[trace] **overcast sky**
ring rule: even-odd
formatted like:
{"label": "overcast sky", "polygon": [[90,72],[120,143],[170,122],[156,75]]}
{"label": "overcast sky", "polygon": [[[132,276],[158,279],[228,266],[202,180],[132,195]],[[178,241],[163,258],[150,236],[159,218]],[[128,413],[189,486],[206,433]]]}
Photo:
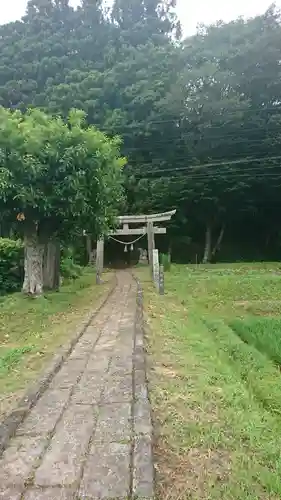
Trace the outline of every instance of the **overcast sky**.
{"label": "overcast sky", "polygon": [[[185,34],[189,35],[195,32],[197,24],[202,22],[206,24],[209,24],[221,19],[227,21],[237,18],[239,16],[251,17],[264,12],[273,1],[267,0],[231,0],[230,2],[226,0],[178,0],[178,4],[177,11],[183,25]],[[24,13],[27,0],[0,0],[1,4],[0,11],[0,24],[2,24],[20,18]],[[79,0],[72,0],[72,4],[77,4]],[[281,0],[277,0],[277,4],[281,6]]]}

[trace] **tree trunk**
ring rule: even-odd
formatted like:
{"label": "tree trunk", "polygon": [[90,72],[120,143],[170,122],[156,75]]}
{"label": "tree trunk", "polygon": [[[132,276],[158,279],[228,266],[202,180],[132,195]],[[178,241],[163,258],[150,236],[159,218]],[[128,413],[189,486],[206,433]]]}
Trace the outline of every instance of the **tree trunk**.
{"label": "tree trunk", "polygon": [[223,225],[220,232],[216,243],[213,249],[212,253],[212,257],[214,257],[216,253],[220,250],[220,248],[224,234],[225,230],[225,226]]}
{"label": "tree trunk", "polygon": [[209,263],[211,260],[211,255],[212,237],[212,228],[210,224],[208,224],[206,228],[205,243],[205,247],[204,254],[202,262],[204,264]]}
{"label": "tree trunk", "polygon": [[58,240],[49,240],[45,245],[44,251],[43,266],[43,283],[44,289],[49,290],[58,290],[60,283],[60,244]]}
{"label": "tree trunk", "polygon": [[33,296],[38,296],[42,294],[43,290],[43,256],[44,246],[39,242],[38,238],[37,229],[35,225],[26,232],[24,241],[25,243],[24,276],[24,281],[22,291],[26,294]]}
{"label": "tree trunk", "polygon": [[91,265],[92,263],[92,245],[91,236],[87,235],[86,236],[86,243],[87,251],[88,261],[88,265]]}

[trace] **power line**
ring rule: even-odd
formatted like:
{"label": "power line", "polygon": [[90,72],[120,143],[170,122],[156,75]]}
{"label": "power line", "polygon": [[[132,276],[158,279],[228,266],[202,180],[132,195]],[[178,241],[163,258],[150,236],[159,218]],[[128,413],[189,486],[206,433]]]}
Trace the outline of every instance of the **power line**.
{"label": "power line", "polygon": [[146,179],[139,180],[138,184],[144,180],[150,182],[157,183],[163,185],[165,180],[167,185],[174,184],[178,184],[176,185],[182,184],[187,181],[191,180],[195,182],[206,181],[206,180],[211,181],[215,181],[220,180],[224,182],[230,181],[234,182],[235,181],[243,181],[243,179],[252,179],[251,183],[252,182],[265,179],[270,180],[281,180],[280,175],[272,174],[265,175],[257,173],[254,177],[250,178],[246,173],[236,174],[238,173],[229,174],[227,177],[222,177],[218,175],[206,176],[202,177],[198,176],[189,175],[183,179],[184,178],[178,178],[178,179],[170,177],[164,178],[150,179],[146,178]]}
{"label": "power line", "polygon": [[[279,124],[270,125],[270,124],[266,127],[263,125],[252,127],[237,127],[237,123],[234,130],[226,131],[225,133],[218,135],[214,135],[214,138],[218,138],[232,136],[236,137],[237,135],[242,134],[250,132],[257,132],[259,133],[264,132],[268,133],[277,131],[281,131],[281,120]],[[197,131],[193,123],[193,128],[187,131],[181,130],[179,129],[180,134],[176,136],[175,139],[171,138],[170,140],[180,140],[181,137],[189,137],[191,134],[208,132],[209,133],[218,128],[222,128],[226,126],[226,124],[222,124],[222,125],[218,127],[214,126],[202,126],[205,127]],[[145,136],[143,139],[151,140],[151,136],[147,137]],[[163,141],[166,142],[167,138],[163,137]]]}
{"label": "power line", "polygon": [[[277,113],[281,112],[281,106],[277,107],[276,105],[271,107],[249,108],[241,107],[227,109],[225,114],[216,115],[215,110],[210,109],[208,112],[215,116],[219,117],[224,118],[228,115],[234,114],[238,111],[245,111],[245,113],[262,113],[274,111]],[[118,129],[122,130],[127,128],[138,127],[142,124],[143,125],[160,124],[174,124],[178,126],[179,122],[183,123],[187,121],[186,116],[184,119],[179,117],[178,119],[174,118],[165,120],[152,120],[145,122],[142,120],[132,122],[127,124],[119,125],[113,125],[112,129],[118,130]],[[109,127],[101,127],[97,124],[93,126],[98,127],[100,131],[105,131],[109,132]],[[218,126],[220,128],[226,125],[222,125]],[[188,106],[186,109],[189,110]],[[204,114],[204,112],[201,113]],[[187,122],[190,123],[190,121]]]}
{"label": "power line", "polygon": [[[234,173],[222,178],[220,175],[200,176],[187,175],[184,179],[182,178],[172,178],[172,177],[152,179],[145,178],[145,179],[139,180],[138,185],[144,180],[145,180],[149,183],[158,184],[161,189],[165,187],[170,188],[171,185],[175,185],[181,189],[186,189],[187,187],[184,183],[191,181],[198,182],[207,180],[208,182],[220,180],[220,181],[232,183],[234,182],[238,182],[242,183],[246,178],[249,179],[248,175],[244,173],[240,174]],[[281,188],[281,175],[271,174],[265,175],[261,174],[257,174],[251,178],[251,185],[258,181],[262,181],[265,179],[273,181],[279,179],[280,183],[273,186],[271,182],[271,187],[277,188]],[[195,187],[193,185],[191,188]]]}
{"label": "power line", "polygon": [[163,186],[169,186],[172,184],[180,185],[182,187],[183,184],[189,181],[202,184],[202,182],[208,181],[209,183],[213,181],[220,181],[224,183],[242,182],[244,180],[250,180],[251,184],[257,181],[261,181],[265,180],[272,181],[277,180],[281,182],[281,176],[277,174],[269,174],[265,175],[257,173],[251,177],[246,173],[233,173],[223,177],[217,174],[202,176],[187,175],[185,178],[172,178],[174,177],[161,178],[147,179],[149,178],[142,179],[137,182],[138,185],[145,180],[149,183],[157,184]]}
{"label": "power line", "polygon": [[[152,177],[140,177],[139,180],[156,180],[158,179],[163,180],[173,178],[171,179],[179,180],[191,177],[197,178],[203,178],[212,176],[217,175],[220,177],[227,177],[231,175],[244,175],[248,174],[255,173],[259,175],[263,175],[264,177],[271,176],[281,176],[281,172],[280,166],[272,165],[266,167],[266,171],[262,171],[262,169],[257,167],[249,168],[225,170],[221,169],[209,172],[187,172],[185,175],[180,173],[179,175]],[[267,170],[272,169],[276,169],[276,167],[280,169],[278,172],[267,172]]]}
{"label": "power line", "polygon": [[[148,141],[142,140],[142,145],[135,147],[127,147],[123,145],[124,149],[124,155],[133,152],[153,153],[154,150],[163,148],[163,146],[172,145],[178,148],[185,148],[188,146],[187,141],[183,142],[186,138],[192,141],[197,140],[197,143],[200,143],[200,140],[217,141],[224,138],[229,146],[229,141],[233,138],[239,139],[231,141],[231,144],[236,145],[247,143],[250,144],[261,143],[271,140],[273,141],[278,139],[281,135],[281,122],[280,125],[266,129],[250,128],[244,129],[240,129],[235,132],[227,132],[223,134],[205,137],[203,133],[207,133],[213,129],[210,128],[204,129],[201,133],[203,137],[196,138],[196,134],[191,132],[183,133],[178,137],[174,138],[159,140],[153,140],[153,149],[146,147],[151,144],[151,138],[146,139]],[[241,135],[250,132],[256,132],[263,135],[258,139],[250,138],[240,139]],[[277,133],[271,134],[276,131],[280,131],[280,134]]]}
{"label": "power line", "polygon": [[[158,158],[153,157],[149,158],[132,158],[128,157],[127,168],[138,168],[135,166],[144,167],[158,167],[165,164],[164,170],[166,171],[170,169],[181,168],[185,169],[190,167],[188,165],[185,167],[174,167],[173,164],[180,162],[194,161],[194,153],[189,155],[183,153],[183,156],[174,156],[170,157],[166,155]],[[260,161],[264,159],[270,158],[267,152],[257,158],[250,155],[251,151],[244,151],[237,153],[231,158],[212,158],[212,160],[217,162],[223,165],[234,161],[238,158],[242,158],[245,160]],[[210,156],[212,153],[212,147],[208,150],[203,150],[203,152],[206,156]],[[198,167],[202,166],[202,164],[198,163],[195,165]],[[151,168],[152,173],[156,171],[154,168]],[[160,170],[157,168],[157,172]],[[275,143],[275,148],[277,145]],[[278,146],[278,151],[280,148]]]}
{"label": "power line", "polygon": [[[161,149],[165,145],[170,145],[174,146],[178,148],[187,148],[189,144],[179,144],[176,140],[174,141],[170,139],[162,142],[160,141],[153,144],[153,149],[146,149],[142,147],[129,148],[125,148],[124,154],[132,152],[138,152],[145,154],[151,154],[152,156],[154,150]],[[226,137],[224,142],[226,146],[232,146],[230,145],[236,146],[242,144],[249,144],[249,145],[258,143],[262,145],[267,141],[273,141],[278,140],[281,135],[281,130],[279,135],[262,137],[258,139],[251,139],[247,138],[235,141],[229,141],[228,138],[231,139],[231,136],[221,136],[221,138]],[[217,137],[210,137],[206,138],[210,144],[209,151],[213,147],[217,147],[222,146],[222,140],[217,144],[213,144],[220,139]],[[200,138],[197,142],[200,144]],[[235,137],[235,135],[232,136]]]}
{"label": "power line", "polygon": [[[149,160],[141,160],[140,158],[134,159],[129,159],[127,165],[129,167],[134,167],[139,164],[140,168],[144,166],[157,167],[161,164],[165,165],[164,170],[168,170],[170,168],[189,168],[189,166],[183,167],[174,167],[173,165],[178,162],[197,161],[194,159],[194,155],[188,155],[184,154],[186,155],[180,156],[152,158]],[[231,162],[236,161],[237,158],[242,158],[246,160],[260,160],[268,158],[268,152],[264,152],[263,156],[255,157],[251,156],[249,152],[243,151],[235,154],[234,157],[228,158],[218,157],[220,158],[209,158],[209,160],[221,164],[228,164]],[[197,162],[196,166],[199,167],[205,164]],[[211,156],[203,150],[203,152],[207,157]],[[155,172],[155,169],[151,167],[151,171]]]}
{"label": "power line", "polygon": [[[203,164],[198,164],[189,165],[185,167],[176,167],[172,169],[167,168],[154,170],[152,168],[151,172],[152,174],[165,173],[172,171],[173,173],[179,171],[186,171],[193,168],[194,169],[225,166],[240,164],[245,164],[263,161],[263,160],[272,161],[281,159],[280,155],[276,156],[272,156],[270,157],[266,156],[257,158],[245,157],[241,160],[226,160],[218,162],[207,163]],[[188,157],[183,157],[182,159],[188,159]],[[151,166],[151,163],[147,164]],[[146,164],[142,164],[142,166],[144,165]],[[145,172],[148,173],[150,172]]]}
{"label": "power line", "polygon": [[[151,170],[151,174],[167,173],[171,172],[174,173],[180,171],[188,172],[191,169],[198,169],[198,170],[203,168],[207,169],[211,167],[222,167],[226,168],[231,165],[247,164],[255,162],[258,162],[266,160],[268,161],[281,160],[281,155],[277,156],[266,157],[254,158],[243,158],[242,160],[228,161],[226,160],[222,162],[214,162],[210,163],[189,165],[185,167],[176,167],[172,169],[165,169]],[[199,175],[206,175],[207,173],[198,172]],[[272,168],[276,168],[277,167],[273,165]],[[195,171],[192,173],[196,175]],[[220,175],[222,172],[220,169]],[[136,177],[133,173],[132,175]],[[245,169],[242,170],[245,171]],[[148,173],[150,172],[145,172]],[[140,177],[143,178],[145,177]]]}

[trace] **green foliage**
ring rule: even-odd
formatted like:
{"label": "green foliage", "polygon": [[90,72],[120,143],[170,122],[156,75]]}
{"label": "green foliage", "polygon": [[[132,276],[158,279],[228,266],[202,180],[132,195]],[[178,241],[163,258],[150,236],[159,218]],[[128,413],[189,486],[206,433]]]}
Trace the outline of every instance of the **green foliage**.
{"label": "green foliage", "polygon": [[[166,295],[159,301],[157,294],[147,278],[147,270],[137,269],[145,290],[145,305],[151,326],[150,355],[154,366],[160,365],[161,369],[152,372],[150,381],[151,399],[155,415],[159,417],[158,446],[162,453],[157,465],[159,490],[163,498],[188,498],[196,500],[202,496],[202,483],[197,480],[189,487],[186,482],[186,464],[190,459],[190,450],[196,450],[196,463],[199,468],[207,466],[208,480],[204,481],[203,497],[213,500],[253,499],[274,497],[279,498],[281,494],[281,484],[276,479],[276,469],[280,470],[280,450],[281,396],[280,371],[269,358],[265,344],[263,354],[251,343],[247,344],[240,339],[228,325],[231,318],[246,317],[246,323],[254,329],[254,320],[248,317],[245,307],[251,304],[259,311],[261,305],[280,308],[281,279],[275,274],[279,266],[269,263],[254,265],[225,266],[173,266],[165,282]],[[280,349],[278,338],[278,327],[280,336],[280,318],[255,317],[259,332],[263,331],[266,343],[266,322],[268,326],[268,346],[273,340],[273,332]],[[208,456],[216,465],[214,469],[206,464],[206,449],[211,451]]]}
{"label": "green foliage", "polygon": [[8,374],[21,360],[23,356],[27,353],[31,352],[34,348],[30,346],[23,346],[25,347],[10,348],[6,349],[2,349],[0,353],[0,377]]}
{"label": "green foliage", "polygon": [[171,258],[170,254],[162,254],[164,253],[160,254],[160,264],[163,265],[165,273],[166,272],[171,270]]}
{"label": "green foliage", "polygon": [[[21,286],[23,277],[24,251],[22,240],[13,240],[6,238],[0,238],[0,295],[14,292],[19,290]],[[83,267],[76,263],[76,255],[72,248],[69,247],[63,250],[61,258],[60,271],[63,278],[70,279],[76,279],[82,275]]]}
{"label": "green foliage", "polygon": [[[278,98],[280,94],[279,63],[278,49],[281,35],[280,15],[271,8],[265,14],[249,21],[238,20],[228,24],[220,23],[216,26],[201,28],[196,35],[183,41],[181,54],[173,62],[175,78],[167,84],[164,97],[158,102],[153,122],[148,118],[148,132],[146,136],[147,158],[143,146],[138,149],[139,156],[130,187],[134,194],[132,198],[134,207],[141,212],[163,211],[169,208],[178,208],[170,243],[177,252],[181,251],[187,261],[190,257],[191,245],[187,243],[181,248],[176,243],[184,235],[191,236],[194,244],[193,263],[197,256],[201,261],[208,227],[212,239],[207,261],[214,260],[221,252],[226,240],[230,248],[237,239],[237,248],[228,258],[237,257],[237,249],[245,257],[266,256],[271,259],[277,258],[279,221],[277,216],[280,203],[280,159],[268,159],[279,155],[279,132],[281,116]],[[217,244],[222,228],[226,228],[221,241]],[[246,256],[247,246],[251,247],[251,254]]]}
{"label": "green foliage", "polygon": [[[176,208],[177,212],[166,247],[173,247],[174,257],[194,261],[203,257],[206,234],[212,235],[208,260],[237,257],[276,258],[279,242],[280,176],[279,159],[268,159],[279,155],[279,132],[281,120],[280,93],[280,49],[281,27],[279,12],[272,7],[256,18],[200,27],[195,35],[179,42],[180,27],[174,12],[175,0],[114,0],[111,15],[104,10],[102,1],[86,1],[75,11],[67,1],[31,0],[23,21],[0,26],[0,104],[9,109],[39,108],[65,117],[70,135],[64,134],[63,121],[39,118],[38,111],[29,112],[28,124],[25,118],[19,131],[27,140],[24,164],[12,155],[11,162],[22,173],[13,193],[8,188],[16,173],[14,166],[11,180],[7,161],[1,162],[0,185],[6,200],[1,209],[7,219],[13,220],[16,210],[27,210],[40,219],[43,232],[49,226],[73,240],[77,221],[94,234],[107,230],[117,212],[153,212]],[[101,158],[91,148],[85,162],[85,149],[77,136],[88,133],[81,114],[69,115],[72,106],[85,111],[87,123],[97,126],[111,137],[121,136],[122,142],[105,138],[101,140],[119,159],[119,147],[128,160],[126,167],[126,197],[122,197],[121,181],[114,168],[110,169],[106,189],[99,169],[102,164],[115,162],[104,146]],[[90,182],[83,184],[84,163]],[[15,142],[8,140],[8,148],[15,147]],[[217,245],[222,228],[226,231]],[[95,135],[95,151],[99,151]],[[231,256],[234,241],[238,242]]]}
{"label": "green foliage", "polygon": [[2,168],[0,172],[0,182],[2,186],[0,197],[0,206],[5,210],[15,214],[24,213],[24,225],[29,226],[36,223],[39,233],[46,234],[55,233],[63,235],[78,227],[87,229],[95,234],[106,231],[115,213],[122,196],[122,170],[125,160],[119,156],[119,138],[110,139],[92,127],[85,127],[84,122],[85,116],[82,111],[70,110],[66,123],[59,117],[54,118],[36,109],[30,110],[24,114],[19,111],[12,112],[0,107],[0,153],[2,157]]}
{"label": "green foliage", "polygon": [[66,248],[62,253],[60,268],[61,276],[67,279],[76,279],[80,276],[81,276],[83,269],[84,268],[76,263],[75,262],[74,257],[74,253],[73,249],[69,248]]}
{"label": "green foliage", "polygon": [[62,277],[66,278],[67,279],[76,279],[82,274],[82,270],[83,270],[82,266],[75,264],[72,258],[69,257],[67,258],[62,259],[60,267]]}
{"label": "green foliage", "polygon": [[[63,283],[59,294],[55,291],[46,294],[38,300],[29,300],[19,292],[1,297],[0,306],[0,381],[1,406],[0,413],[2,419],[5,413],[11,411],[11,401],[17,401],[18,392],[25,391],[27,386],[40,375],[43,366],[49,363],[57,349],[69,341],[70,332],[74,332],[81,322],[89,309],[95,307],[104,296],[108,293],[112,286],[111,275],[104,276],[105,284],[101,287],[95,285],[95,274],[88,267],[77,280],[68,280]],[[31,352],[26,352],[28,348]]]}
{"label": "green foliage", "polygon": [[281,328],[281,319],[272,317],[249,317],[242,319],[236,319],[230,322],[230,326],[245,343],[252,345],[261,352],[265,354],[275,363],[279,366],[281,366],[281,338],[280,334]]}
{"label": "green foliage", "polygon": [[72,253],[74,262],[78,264],[83,267],[88,265],[88,257],[87,250],[85,242],[85,237],[83,236],[79,238],[71,243],[71,247],[73,251]]}
{"label": "green foliage", "polygon": [[23,261],[24,255],[22,242],[19,240],[15,241],[7,238],[0,238],[0,295],[6,293],[13,292],[19,290],[21,285],[23,274]]}

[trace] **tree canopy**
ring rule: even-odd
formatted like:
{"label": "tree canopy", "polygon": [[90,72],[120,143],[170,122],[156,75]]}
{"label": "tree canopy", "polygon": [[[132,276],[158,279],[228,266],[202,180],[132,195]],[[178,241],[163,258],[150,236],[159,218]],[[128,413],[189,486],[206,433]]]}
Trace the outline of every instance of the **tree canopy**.
{"label": "tree canopy", "polygon": [[0,182],[1,186],[0,197],[0,210],[8,215],[14,214],[14,220],[18,220],[23,225],[27,247],[32,247],[32,253],[39,252],[38,245],[47,241],[51,237],[65,235],[78,231],[86,230],[96,235],[102,234],[112,225],[123,197],[122,184],[122,171],[125,161],[119,154],[120,140],[117,138],[109,139],[101,132],[84,124],[85,116],[84,111],[74,110],[70,111],[66,122],[61,117],[52,117],[37,109],[32,109],[23,114],[20,110],[11,111],[0,107],[0,149],[1,159]]}
{"label": "tree canopy", "polygon": [[[115,0],[110,11],[101,0],[84,0],[78,9],[73,9],[67,0],[30,0],[23,20],[0,27],[0,104],[11,110],[39,108],[48,113],[58,114],[66,121],[72,107],[85,111],[87,124],[95,126],[113,138],[117,135],[122,138],[121,153],[129,159],[125,169],[126,206],[118,201],[113,207],[130,212],[152,212],[177,208],[177,215],[171,226],[170,237],[161,239],[166,249],[172,245],[175,258],[185,260],[225,258],[278,258],[280,251],[280,228],[278,214],[280,195],[280,168],[279,139],[280,113],[280,43],[281,37],[280,14],[274,6],[261,15],[249,20],[238,19],[231,22],[199,27],[195,35],[182,40],[180,26],[174,12],[175,0]],[[60,195],[73,197],[73,206],[79,202],[79,193],[73,195],[73,188],[68,185]],[[26,115],[30,121],[38,114],[37,110]],[[56,183],[58,173],[49,173]]]}

